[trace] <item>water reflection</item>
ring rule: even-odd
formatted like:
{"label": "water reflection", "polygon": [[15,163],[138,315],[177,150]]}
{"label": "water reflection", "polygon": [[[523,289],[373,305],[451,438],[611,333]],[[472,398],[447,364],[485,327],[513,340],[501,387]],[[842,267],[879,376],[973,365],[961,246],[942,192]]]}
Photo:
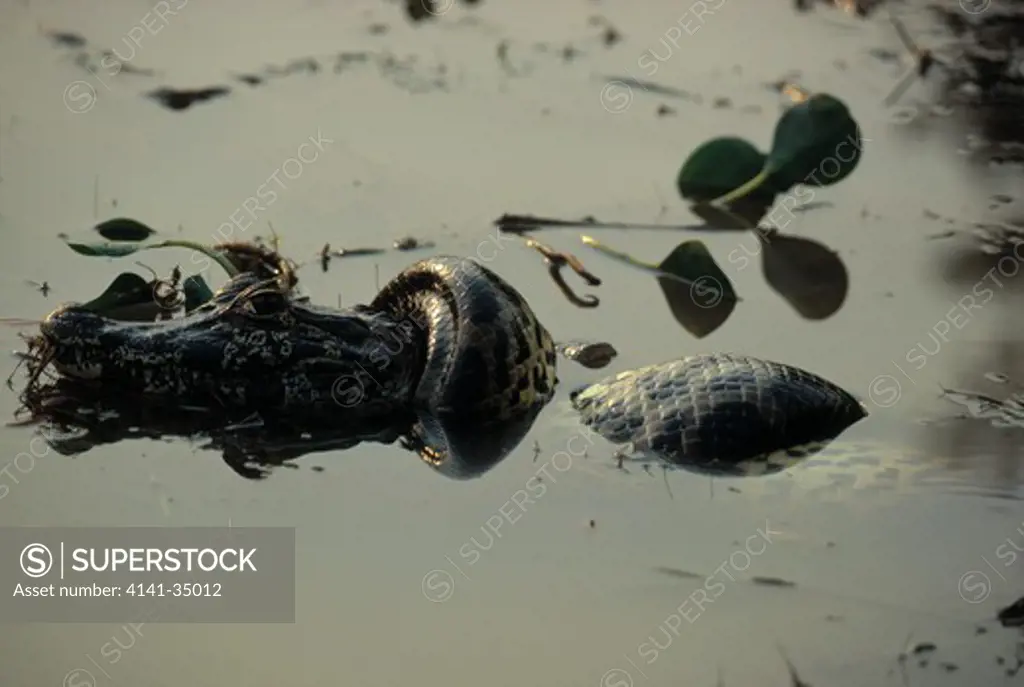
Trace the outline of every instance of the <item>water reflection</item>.
{"label": "water reflection", "polygon": [[[757,248],[751,251],[742,246],[728,254],[727,260],[741,270],[759,256],[766,284],[781,297],[802,317],[809,320],[824,320],[835,314],[845,302],[849,288],[849,275],[846,266],[836,252],[820,242],[801,237],[786,235],[774,229],[758,229],[753,231],[757,239]],[[718,329],[729,318],[739,301],[728,278],[709,256],[703,268],[696,266],[692,260],[673,259],[691,242],[683,242],[659,265],[649,265],[621,254],[625,263],[654,274],[674,318],[683,328],[698,338],[703,338]],[[614,256],[612,251],[606,248],[602,252]]]}
{"label": "water reflection", "polygon": [[[989,11],[989,2],[979,3],[972,0],[965,0],[959,4],[932,8],[956,39],[948,49],[954,56],[949,78],[944,85],[946,98],[962,106],[968,122],[988,144],[980,152],[993,163],[1024,162],[1024,122],[1020,115],[1024,102],[1024,72],[1019,47],[1020,37],[1024,28],[1024,10],[1019,3],[998,3]],[[973,12],[963,11],[974,4],[980,8]]]}
{"label": "water reflection", "polygon": [[[943,396],[959,414],[951,419],[929,425],[920,438],[927,453],[949,470],[972,473],[976,482],[1009,490],[1024,484],[1024,467],[1020,442],[1024,421],[1020,381],[1024,380],[1024,334],[1014,317],[1020,306],[1021,280],[1017,277],[1024,254],[1024,230],[1020,222],[990,220],[972,223],[970,231],[950,231],[941,237],[958,239],[935,263],[934,272],[943,285],[952,286],[960,307],[992,307],[1002,310],[996,330],[987,334],[983,354],[957,370],[965,389],[943,389]],[[966,1],[931,8],[956,39],[944,46],[943,97],[964,116],[972,137],[982,141],[972,146],[978,156],[995,162],[1024,159],[1020,154],[1024,133],[1020,114],[1024,99],[1024,73],[1020,69],[1017,45],[1024,25],[1024,13],[1019,3],[981,3]],[[915,43],[909,36],[902,36],[904,43]],[[918,71],[925,71],[928,65],[921,63]]]}
{"label": "water reflection", "polygon": [[970,470],[989,484],[1015,487],[1024,484],[1024,447],[1020,444],[1024,433],[1024,395],[1019,384],[1011,380],[1024,378],[1024,340],[1005,339],[988,345],[983,359],[967,367],[964,372],[976,381],[967,389],[945,389],[945,399],[961,408],[961,412],[955,419],[929,427],[926,437],[930,451],[948,456],[945,461],[950,470]]}
{"label": "water reflection", "polygon": [[309,454],[349,450],[364,442],[396,445],[419,456],[421,460],[439,473],[451,479],[462,480],[480,477],[507,457],[526,436],[544,404],[539,404],[507,420],[470,424],[452,416],[437,416],[413,411],[384,418],[367,418],[339,427],[337,415],[291,417],[233,416],[207,408],[191,408],[126,398],[102,392],[89,385],[62,379],[36,392],[34,417],[49,445],[61,455],[77,456],[98,447],[135,439],[157,439],[180,438],[199,443],[201,449],[219,452],[225,463],[239,476],[252,480],[268,478],[275,467],[290,466],[292,462]]}
{"label": "water reflection", "polygon": [[843,306],[849,289],[849,277],[847,269],[837,252],[818,241],[801,237],[786,235],[776,230],[759,229],[754,233],[757,237],[763,275],[768,285],[805,319],[822,320],[832,316]]}
{"label": "water reflection", "polygon": [[1024,334],[1014,315],[1021,305],[1021,282],[1018,277],[1024,238],[1007,223],[1005,232],[990,231],[991,227],[964,237],[965,241],[951,248],[942,258],[936,269],[946,283],[961,289],[963,294],[978,294],[978,286],[983,285],[990,292],[997,291],[997,297],[989,296],[993,307],[1001,309],[1005,316],[998,318],[998,329],[989,335],[984,354],[958,371],[965,381],[963,389],[943,389],[943,396],[951,405],[960,406],[959,415],[952,420],[930,427],[924,439],[930,451],[949,456],[946,461],[952,470],[972,470],[987,481],[996,485],[1015,486],[1024,484],[1024,448],[1021,444],[1024,428]]}
{"label": "water reflection", "polygon": [[[567,264],[592,287],[602,283],[574,254],[560,252],[527,235],[528,231],[574,228],[687,232],[706,231],[718,233],[723,231],[752,232],[758,241],[752,250],[741,244],[725,257],[739,272],[760,256],[763,274],[768,285],[805,319],[824,320],[835,314],[844,304],[849,288],[849,273],[838,253],[819,241],[784,234],[775,228],[757,226],[770,206],[759,200],[743,197],[722,207],[707,203],[694,203],[689,208],[704,223],[689,225],[663,225],[597,221],[594,217],[572,220],[517,214],[504,214],[494,222],[501,232],[518,236],[543,255],[555,284],[568,300],[579,307],[594,308],[601,303],[596,296],[579,297],[562,279],[560,271]],[[678,244],[659,263],[648,262],[590,236],[580,235],[583,243],[610,258],[655,277],[675,320],[695,338],[707,337],[726,322],[741,299],[703,241],[690,239]],[[790,214],[828,207],[828,203],[819,201],[784,210]]]}

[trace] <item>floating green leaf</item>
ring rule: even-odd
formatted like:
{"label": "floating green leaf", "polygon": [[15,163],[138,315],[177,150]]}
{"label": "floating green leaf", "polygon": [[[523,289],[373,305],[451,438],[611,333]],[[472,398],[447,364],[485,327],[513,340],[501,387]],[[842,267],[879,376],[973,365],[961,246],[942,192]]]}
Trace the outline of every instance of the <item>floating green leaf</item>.
{"label": "floating green leaf", "polygon": [[119,241],[100,243],[78,243],[67,241],[68,247],[80,254],[95,257],[122,257],[133,254],[138,251],[159,248],[184,248],[194,250],[208,256],[222,266],[231,278],[239,273],[238,268],[234,266],[224,253],[212,247],[192,241],[175,239],[152,243],[141,243],[125,241]]}
{"label": "floating green leaf", "polygon": [[152,247],[128,242],[109,242],[90,244],[77,243],[68,241],[68,245],[71,249],[80,254],[93,257],[123,257],[144,249]]}
{"label": "floating green leaf", "polygon": [[827,186],[837,183],[848,176],[856,167],[860,159],[862,142],[859,127],[845,104],[841,100],[826,94],[815,94],[803,102],[787,110],[777,123],[768,162],[774,186],[778,188],[789,188],[799,183],[815,186]]}
{"label": "floating green leaf", "polygon": [[738,298],[728,278],[714,260],[704,243],[698,240],[692,240],[680,244],[660,263],[659,268],[663,274],[657,278],[675,319],[696,338],[703,338],[717,329],[728,319],[735,307]]}
{"label": "floating green leaf", "polygon": [[182,284],[182,288],[185,298],[185,309],[186,313],[190,313],[213,298],[213,292],[206,283],[201,275],[192,275],[183,280]]}
{"label": "floating green leaf", "polygon": [[118,275],[101,295],[80,307],[113,319],[128,321],[153,321],[161,309],[154,299],[154,282],[148,282],[137,274],[125,272]]}
{"label": "floating green leaf", "polygon": [[772,149],[762,170],[752,179],[715,200],[719,204],[726,204],[756,192],[764,187],[781,192],[799,183],[815,186],[825,186],[837,183],[855,170],[861,155],[861,139],[859,127],[842,100],[826,94],[814,94],[806,100],[788,109],[775,126]]}
{"label": "floating green leaf", "polygon": [[698,240],[686,241],[679,245],[659,264],[648,263],[611,248],[588,236],[581,236],[583,242],[612,258],[655,275],[676,320],[688,331],[699,339],[717,329],[730,315],[739,299],[727,277],[715,262],[705,244]]}
{"label": "floating green leaf", "polygon": [[128,218],[115,218],[98,224],[94,228],[100,235],[111,241],[126,241],[137,242],[149,239],[156,231],[138,221]]}
{"label": "floating green leaf", "polygon": [[[757,177],[767,164],[767,157],[752,144],[744,139],[736,137],[719,137],[706,142],[694,150],[683,164],[677,177],[677,188],[682,198],[697,202],[710,201],[725,195]],[[771,205],[776,194],[768,186],[762,186],[754,195],[767,206]]]}

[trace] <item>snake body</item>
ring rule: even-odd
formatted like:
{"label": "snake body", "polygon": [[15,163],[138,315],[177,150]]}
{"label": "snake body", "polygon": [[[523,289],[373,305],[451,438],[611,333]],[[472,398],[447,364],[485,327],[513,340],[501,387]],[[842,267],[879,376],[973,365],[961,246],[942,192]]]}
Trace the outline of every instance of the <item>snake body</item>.
{"label": "snake body", "polygon": [[[370,303],[341,310],[311,305],[274,290],[259,289],[261,274],[243,273],[218,292],[212,300],[183,318],[155,323],[119,322],[73,305],[57,308],[40,326],[56,368],[63,376],[97,383],[112,391],[223,407],[307,416],[327,414],[336,423],[357,415],[381,417],[406,412],[444,414],[487,427],[535,413],[553,397],[557,385],[555,344],[522,295],[496,273],[471,260],[439,255],[413,264],[387,283]],[[866,415],[860,402],[826,380],[794,367],[743,356],[711,353],[621,373],[571,394],[583,423],[615,443],[631,443],[637,450],[657,453],[676,463],[734,474],[776,469],[764,456],[781,448],[802,456],[796,447],[831,438]],[[588,350],[601,354],[580,362],[594,367],[611,359],[615,350],[606,345]],[[577,341],[557,346],[570,357],[589,349]],[[422,425],[424,436],[433,431],[429,422]]]}
{"label": "snake body", "polygon": [[553,397],[557,383],[555,347],[550,334],[539,321],[526,301],[508,282],[477,262],[448,257],[420,261],[400,274],[380,291],[367,310],[412,323],[422,334],[426,343],[426,362],[416,386],[414,400],[431,410],[449,413],[470,413],[474,418],[500,421],[547,402]]}
{"label": "snake body", "polygon": [[571,399],[584,424],[615,444],[628,444],[637,453],[651,453],[701,472],[740,475],[779,472],[817,449],[868,414],[861,403],[850,394],[822,377],[789,365],[741,355],[715,353],[688,357],[624,372],[572,392]]}

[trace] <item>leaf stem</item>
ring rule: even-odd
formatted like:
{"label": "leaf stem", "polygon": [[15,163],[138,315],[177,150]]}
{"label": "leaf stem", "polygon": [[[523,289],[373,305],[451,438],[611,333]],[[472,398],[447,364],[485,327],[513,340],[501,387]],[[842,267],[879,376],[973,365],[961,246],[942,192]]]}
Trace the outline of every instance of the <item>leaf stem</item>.
{"label": "leaf stem", "polygon": [[161,247],[159,246],[172,247],[177,247],[191,249],[204,254],[217,262],[220,266],[224,268],[229,277],[234,277],[239,273],[233,264],[220,252],[209,246],[194,241],[182,239],[169,239],[156,244],[152,244],[147,248]]}
{"label": "leaf stem", "polygon": [[770,173],[768,169],[764,169],[756,176],[738,188],[722,196],[710,202],[717,205],[729,203],[747,195],[762,185],[767,179]]}
{"label": "leaf stem", "polygon": [[[667,270],[660,265],[640,260],[626,253],[614,249],[587,235],[580,236],[583,243],[610,257],[647,272],[652,273],[655,277],[669,279],[679,282],[692,287],[698,284],[694,280]],[[743,300],[731,292],[727,297],[737,303]]]}
{"label": "leaf stem", "polygon": [[656,264],[645,262],[623,252],[613,249],[597,240],[589,236],[581,235],[581,239],[584,244],[621,261],[639,268],[657,273],[661,271]]}

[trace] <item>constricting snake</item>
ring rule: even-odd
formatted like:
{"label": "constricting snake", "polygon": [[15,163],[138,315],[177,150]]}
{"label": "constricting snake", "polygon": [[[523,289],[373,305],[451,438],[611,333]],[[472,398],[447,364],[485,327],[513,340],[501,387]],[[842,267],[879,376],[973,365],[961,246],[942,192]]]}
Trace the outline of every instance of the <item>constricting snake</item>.
{"label": "constricting snake", "polygon": [[[183,318],[160,322],[121,322],[69,304],[56,309],[40,326],[49,359],[60,375],[124,394],[272,414],[329,416],[334,423],[358,423],[370,418],[406,412],[457,417],[461,422],[493,426],[535,413],[554,396],[556,389],[556,344],[519,292],[488,268],[469,259],[441,255],[414,263],[389,282],[368,305],[339,309],[314,306],[289,297],[282,290],[261,288],[259,275],[245,271],[220,290],[210,302]],[[714,474],[754,474],[782,470],[789,462],[772,462],[781,450],[794,460],[807,454],[809,444],[828,441],[867,414],[855,398],[821,377],[786,365],[728,353],[687,357],[615,375],[572,394],[572,402],[586,425],[612,441]],[[569,354],[580,348],[565,344],[557,349]]]}

